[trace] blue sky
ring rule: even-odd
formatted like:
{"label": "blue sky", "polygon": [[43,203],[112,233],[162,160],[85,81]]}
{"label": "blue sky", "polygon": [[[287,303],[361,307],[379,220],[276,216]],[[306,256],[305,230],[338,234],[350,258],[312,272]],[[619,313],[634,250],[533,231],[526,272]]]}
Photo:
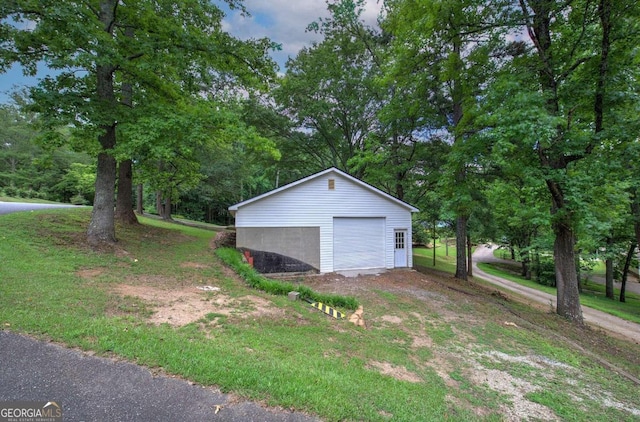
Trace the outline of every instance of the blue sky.
{"label": "blue sky", "polygon": [[[244,3],[252,16],[244,17],[236,12],[229,12],[223,22],[223,28],[228,32],[241,39],[268,37],[273,41],[282,45],[282,50],[271,54],[281,68],[281,72],[285,71],[284,65],[289,57],[295,57],[302,47],[308,46],[314,41],[321,40],[317,34],[306,32],[306,28],[311,22],[328,15],[325,0],[245,0]],[[36,85],[39,79],[47,75],[44,66],[36,77],[23,77],[21,69],[17,65],[7,72],[0,75],[0,103],[6,103],[10,101],[8,94],[15,86]],[[369,25],[374,25],[381,6],[378,0],[367,0],[368,4],[363,17]]]}

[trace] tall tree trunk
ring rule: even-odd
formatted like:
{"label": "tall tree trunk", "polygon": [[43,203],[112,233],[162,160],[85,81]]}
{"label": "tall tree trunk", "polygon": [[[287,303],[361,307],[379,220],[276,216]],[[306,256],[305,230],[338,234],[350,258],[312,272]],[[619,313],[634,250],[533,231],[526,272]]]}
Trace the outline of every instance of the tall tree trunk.
{"label": "tall tree trunk", "polygon": [[521,274],[525,279],[530,280],[531,280],[531,270],[530,259],[528,255],[522,255],[521,253],[521,260],[522,258],[521,267]]}
{"label": "tall tree trunk", "polygon": [[631,192],[631,211],[632,217],[634,224],[634,229],[636,240],[636,244],[640,246],[640,198],[639,187],[634,187]]}
{"label": "tall tree trunk", "polygon": [[435,268],[436,264],[436,242],[437,238],[436,229],[436,222],[434,219],[432,228],[433,246],[433,265]]}
{"label": "tall tree trunk", "polygon": [[[116,172],[116,161],[113,155],[113,150],[116,144],[116,121],[101,125],[102,134],[99,135],[98,140],[101,146],[101,150],[98,155],[95,188],[94,205],[87,233],[88,244],[95,245],[102,243],[112,243],[116,242],[114,215],[114,203]],[[98,101],[116,108],[113,79],[114,66],[107,64],[98,64],[96,68],[96,90]],[[111,36],[115,21],[115,13],[117,0],[101,0],[100,5],[99,20],[103,24],[105,32]]]}
{"label": "tall tree trunk", "polygon": [[633,257],[634,252],[636,247],[636,242],[632,240],[630,247],[626,256],[624,267],[622,273],[620,295],[620,302],[626,302],[626,295],[625,297],[627,279]]}
{"label": "tall tree trunk", "polygon": [[[541,166],[550,176],[544,178],[552,199],[552,226],[555,237],[554,246],[554,258],[557,292],[557,313],[573,322],[584,323],[579,299],[578,278],[576,268],[575,252],[574,213],[566,202],[565,184],[556,177],[565,174],[568,166],[571,162],[582,158],[591,151],[592,145],[588,146],[583,154],[573,154],[574,150],[569,152],[563,147],[566,143],[565,127],[559,122],[556,127],[556,137],[550,144],[537,143],[536,147]],[[557,78],[552,46],[551,25],[553,18],[553,2],[548,0],[529,0],[530,11],[525,0],[519,0],[524,13],[532,19],[528,26],[528,32],[538,53],[539,63],[538,77],[541,91],[546,98],[546,110],[549,115],[556,118],[563,117],[558,94],[558,84],[561,78]]]}
{"label": "tall tree trunk", "polygon": [[456,218],[456,267],[455,278],[463,280],[467,280],[466,244],[466,232],[467,218],[461,215]]}
{"label": "tall tree trunk", "polygon": [[139,215],[143,215],[144,213],[143,200],[143,184],[138,184],[137,187],[136,209]]}
{"label": "tall tree trunk", "polygon": [[540,283],[540,258],[539,253],[536,248],[534,252],[533,258],[533,262],[532,266],[534,267],[533,270],[536,274],[536,281]]}
{"label": "tall tree trunk", "polygon": [[[116,161],[110,151],[103,151],[98,154],[97,175],[95,185],[95,192],[93,209],[87,233],[87,239],[88,243],[95,246],[104,243],[116,243],[114,215],[114,205],[116,165]],[[101,138],[111,138],[115,141],[115,125],[107,129],[107,133],[99,137]]]}
{"label": "tall tree trunk", "polygon": [[[468,213],[464,209],[466,204],[462,204],[456,211],[456,266],[455,279],[468,280],[468,273],[466,251]],[[453,119],[454,145],[460,144],[464,140],[459,125],[462,120],[464,113],[463,105],[464,95],[462,86],[461,75],[459,74],[452,78],[451,83],[451,87]],[[465,186],[467,183],[467,176],[464,162],[455,162],[456,167],[455,182],[457,186]],[[462,41],[458,38],[454,37],[452,41],[453,57],[462,67],[461,53],[462,49]]]}
{"label": "tall tree trunk", "polygon": [[583,318],[579,298],[574,248],[575,244],[575,236],[571,226],[560,221],[553,224],[555,234],[554,253],[557,293],[557,313],[562,316],[567,318],[572,321],[582,324]]}
{"label": "tall tree trunk", "polygon": [[[133,210],[133,161],[129,158],[119,163],[115,218],[122,223],[130,225],[138,224],[137,218]],[[133,88],[131,83],[128,81],[122,84],[122,104],[127,107],[133,108]],[[132,39],[134,35],[134,31],[132,27],[125,28],[125,36]]]}
{"label": "tall tree trunk", "polygon": [[605,276],[605,285],[606,297],[613,300],[615,299],[614,294],[614,276],[613,259],[611,255],[611,250],[613,245],[613,241],[610,236],[607,240],[607,256],[605,260],[605,265],[606,269]]}
{"label": "tall tree trunk", "polygon": [[162,217],[164,215],[163,204],[162,192],[157,190],[156,195],[156,211],[158,215],[158,216]]}
{"label": "tall tree trunk", "polygon": [[172,212],[172,208],[171,195],[168,195],[163,197],[164,202],[163,209],[162,218],[165,220],[172,220],[171,214]]}
{"label": "tall tree trunk", "polygon": [[467,234],[467,274],[469,277],[473,277],[472,260],[472,244],[471,240],[470,235]]}
{"label": "tall tree trunk", "polygon": [[128,159],[121,162],[118,169],[118,192],[117,196],[115,218],[122,223],[127,224],[138,224],[137,218],[133,210],[133,182],[132,178],[133,168],[133,164],[132,160]]}

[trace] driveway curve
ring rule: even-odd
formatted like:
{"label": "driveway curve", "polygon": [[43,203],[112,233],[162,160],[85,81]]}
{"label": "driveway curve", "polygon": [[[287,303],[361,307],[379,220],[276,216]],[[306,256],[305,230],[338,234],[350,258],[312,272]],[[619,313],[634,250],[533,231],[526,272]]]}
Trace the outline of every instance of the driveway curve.
{"label": "driveway curve", "polygon": [[[481,278],[495,285],[516,293],[530,301],[556,309],[556,296],[530,288],[508,280],[488,274],[480,269],[477,264],[479,263],[512,262],[504,260],[500,260],[493,255],[493,246],[489,245],[480,245],[476,249],[473,255],[473,271],[474,277]],[[585,322],[589,325],[598,327],[621,336],[634,342],[640,345],[640,325],[582,305],[582,311]]]}

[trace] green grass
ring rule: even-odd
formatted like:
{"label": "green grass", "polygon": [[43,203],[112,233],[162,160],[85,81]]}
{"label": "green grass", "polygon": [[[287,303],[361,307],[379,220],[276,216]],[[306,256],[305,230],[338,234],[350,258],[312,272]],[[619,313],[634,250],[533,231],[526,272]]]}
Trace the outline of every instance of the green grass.
{"label": "green grass", "polygon": [[[449,244],[448,253],[445,245],[438,240],[436,243],[436,262],[434,267],[433,260],[433,248],[427,248],[423,247],[413,248],[413,258],[414,266],[436,269],[437,270],[455,274],[456,264],[456,251],[455,244],[453,245]],[[456,239],[449,239],[450,243]]]}
{"label": "green grass", "polygon": [[[418,371],[424,383],[410,383],[383,375],[366,364],[373,355],[379,361],[410,362],[408,350],[388,347],[389,333],[364,331],[327,317],[300,301],[292,302],[282,296],[265,296],[292,318],[237,319],[210,314],[201,322],[177,328],[166,325],[152,325],[146,321],[149,311],[133,298],[120,298],[110,291],[111,285],[138,277],[167,277],[209,284],[215,281],[236,296],[256,295],[257,291],[226,278],[208,245],[214,232],[143,218],[144,227],[119,228],[116,252],[96,252],[81,245],[89,214],[88,210],[54,211],[9,215],[0,217],[0,254],[3,264],[0,270],[0,323],[6,328],[63,342],[69,346],[114,354],[150,367],[158,367],[205,385],[217,385],[224,391],[286,408],[300,409],[320,415],[327,420],[387,420],[383,415],[391,415],[398,420],[446,420],[445,386],[434,371],[424,368]],[[101,268],[102,275],[88,279],[78,276],[78,271]],[[210,268],[183,268],[182,262],[200,263]],[[206,324],[214,321],[216,326],[208,329]]]}
{"label": "green grass", "polygon": [[[624,303],[606,298],[605,293],[605,286],[594,282],[590,282],[583,286],[583,291],[580,295],[580,301],[582,305],[605,312],[623,319],[637,323],[640,323],[640,297],[635,294],[626,292],[626,301]],[[545,292],[552,295],[556,295],[556,288],[543,285],[531,280],[527,280],[493,264],[482,263],[478,265],[481,270],[489,274],[510,280],[519,284]],[[619,297],[619,289],[614,288],[615,297]]]}
{"label": "green grass", "polygon": [[[640,408],[640,398],[627,393],[635,388],[629,381],[614,374],[604,374],[602,368],[556,336],[547,338],[530,323],[528,329],[505,326],[503,320],[519,315],[524,319],[557,325],[563,334],[572,328],[565,322],[515,303],[499,301],[466,284],[466,296],[432,282],[420,286],[421,298],[413,288],[389,290],[382,286],[358,293],[353,299],[364,305],[368,330],[323,315],[305,303],[250,287],[254,280],[258,288],[279,293],[290,288],[286,283],[268,281],[239,264],[230,263],[244,279],[232,275],[210,248],[213,231],[141,217],[142,226],[118,228],[118,244],[96,251],[83,244],[90,210],[76,209],[0,215],[0,327],[111,356],[116,356],[234,394],[246,399],[314,414],[327,421],[502,421],[501,406],[509,403],[509,397],[478,382],[470,375],[479,365],[529,378],[542,388],[530,394],[532,400],[546,404],[556,413],[564,416],[572,404],[571,420],[607,420],[608,407],[585,395],[581,404],[571,400],[586,386],[605,386],[614,398],[624,398],[629,407]],[[214,307],[196,321],[179,327],[152,324],[149,319],[155,312],[154,304],[139,298],[114,293],[115,285],[149,285],[160,289],[207,285],[219,286],[226,296],[237,302],[237,312],[221,313]],[[579,378],[573,372],[554,378],[522,364],[510,365],[479,358],[469,361],[476,354],[493,350],[516,356],[535,353],[581,371]],[[582,347],[592,347],[638,377],[637,346],[611,340],[611,344],[585,342]],[[258,296],[277,312],[264,316],[246,316],[249,298]],[[413,381],[391,376],[376,368],[376,362],[411,372]],[[214,301],[217,293],[203,293],[203,301]],[[236,260],[235,251],[225,251],[227,261]],[[568,394],[566,400],[556,400],[553,393]],[[622,421],[630,414],[616,410]],[[426,340],[416,345],[417,336]],[[567,381],[580,379],[576,386]],[[441,374],[451,374],[448,382]],[[309,289],[310,294],[325,294]]]}
{"label": "green grass", "polygon": [[[608,299],[605,295],[605,286],[592,281],[586,283],[580,296],[581,304],[635,323],[640,323],[640,296],[626,291],[625,296],[626,302],[622,303],[617,300]],[[436,244],[436,267],[433,266],[432,257],[433,249],[421,248],[414,248],[414,265],[443,271],[455,275],[455,247],[449,246],[449,255],[446,257],[444,245]],[[552,295],[556,295],[556,288],[540,284],[534,281],[526,279],[499,265],[481,263],[477,266],[485,272]],[[496,249],[493,253],[498,259],[510,259],[510,254],[505,249]],[[592,275],[598,275],[604,270],[604,265],[600,263],[594,267]],[[614,287],[615,299],[619,298],[619,288]]]}
{"label": "green grass", "polygon": [[16,198],[12,197],[0,196],[0,202],[12,202],[33,203],[41,203],[54,204],[58,204],[59,202],[45,200],[41,199],[29,198]]}

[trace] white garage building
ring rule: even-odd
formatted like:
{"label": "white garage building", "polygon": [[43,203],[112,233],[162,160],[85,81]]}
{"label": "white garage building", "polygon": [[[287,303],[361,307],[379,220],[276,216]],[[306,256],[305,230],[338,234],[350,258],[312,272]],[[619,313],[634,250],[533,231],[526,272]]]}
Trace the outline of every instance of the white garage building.
{"label": "white garage building", "polygon": [[306,264],[322,273],[353,270],[389,269],[400,267],[412,267],[412,246],[411,213],[418,212],[418,209],[390,195],[335,168],[325,170],[261,195],[228,207],[235,219],[237,248],[253,252],[266,253],[291,258]]}

